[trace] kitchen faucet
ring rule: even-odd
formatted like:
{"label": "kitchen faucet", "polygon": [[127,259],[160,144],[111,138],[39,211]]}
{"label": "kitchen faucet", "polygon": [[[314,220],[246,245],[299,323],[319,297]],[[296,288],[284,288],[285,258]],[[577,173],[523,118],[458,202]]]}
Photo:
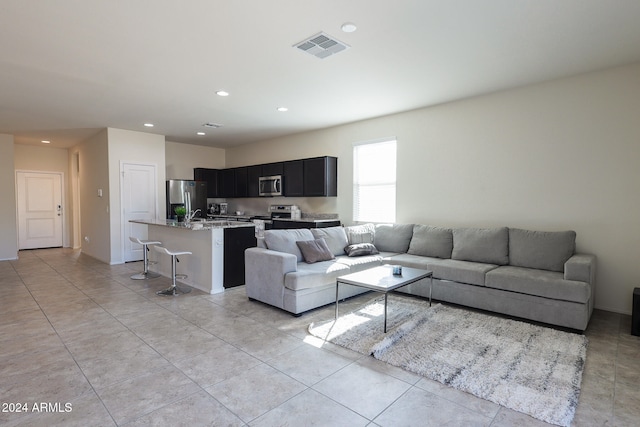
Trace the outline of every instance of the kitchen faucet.
{"label": "kitchen faucet", "polygon": [[201,212],[201,209],[197,209],[194,211],[189,211],[185,216],[185,222],[190,222],[195,216],[198,212]]}

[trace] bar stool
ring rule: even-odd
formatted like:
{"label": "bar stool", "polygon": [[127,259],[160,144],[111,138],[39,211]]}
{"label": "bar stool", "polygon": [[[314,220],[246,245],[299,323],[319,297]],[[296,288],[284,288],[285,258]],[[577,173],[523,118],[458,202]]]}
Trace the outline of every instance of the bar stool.
{"label": "bar stool", "polygon": [[160,276],[160,274],[153,272],[148,271],[149,264],[156,263],[148,260],[148,245],[158,245],[162,243],[158,241],[142,240],[135,237],[129,237],[132,242],[139,244],[143,246],[143,257],[144,271],[140,273],[132,275],[130,279],[140,280],[156,278]]}
{"label": "bar stool", "polygon": [[176,263],[179,262],[177,256],[182,255],[191,255],[193,252],[185,251],[175,252],[171,251],[166,248],[158,246],[153,246],[157,251],[171,256],[172,258],[171,277],[172,275],[172,286],[164,290],[156,292],[156,294],[161,295],[174,295],[185,294],[191,292],[191,288],[187,287],[178,287],[176,284],[176,279],[178,278],[183,279],[189,277],[185,274],[176,274]]}

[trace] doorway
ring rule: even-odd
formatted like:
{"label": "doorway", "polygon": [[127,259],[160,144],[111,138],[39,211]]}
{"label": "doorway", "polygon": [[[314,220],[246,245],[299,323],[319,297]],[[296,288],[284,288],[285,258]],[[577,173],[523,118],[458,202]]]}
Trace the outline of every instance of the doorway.
{"label": "doorway", "polygon": [[129,222],[132,220],[155,220],[157,213],[157,184],[156,165],[121,162],[121,191],[123,257],[124,262],[143,260],[142,246],[131,242],[129,238],[131,236],[139,238],[143,240],[147,239],[147,225]]}
{"label": "doorway", "polygon": [[58,172],[27,172],[17,171],[16,175],[18,212],[18,245],[20,250],[27,249],[58,247],[63,247],[63,227],[64,219],[62,186],[63,174]]}

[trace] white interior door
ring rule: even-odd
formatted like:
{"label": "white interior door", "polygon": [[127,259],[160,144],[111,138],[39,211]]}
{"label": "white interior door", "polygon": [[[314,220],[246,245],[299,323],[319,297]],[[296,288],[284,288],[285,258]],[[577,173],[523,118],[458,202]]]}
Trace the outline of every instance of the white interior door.
{"label": "white interior door", "polygon": [[121,163],[122,189],[121,194],[122,199],[123,223],[124,234],[123,238],[124,248],[123,254],[124,262],[143,260],[142,246],[130,241],[129,236],[137,237],[143,240],[147,239],[147,225],[128,222],[133,219],[148,220],[156,219],[157,201],[156,166],[143,164]]}
{"label": "white interior door", "polygon": [[19,249],[29,249],[55,247],[61,247],[63,243],[62,180],[62,174],[58,173],[24,172],[17,172],[16,178],[17,186],[18,211]]}

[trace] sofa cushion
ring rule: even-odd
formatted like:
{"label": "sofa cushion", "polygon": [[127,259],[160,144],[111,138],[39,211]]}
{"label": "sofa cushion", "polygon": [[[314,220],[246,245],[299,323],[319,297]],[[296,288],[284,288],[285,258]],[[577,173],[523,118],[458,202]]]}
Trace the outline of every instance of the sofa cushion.
{"label": "sofa cushion", "polygon": [[294,290],[306,289],[334,284],[335,285],[337,277],[350,273],[350,267],[335,260],[325,261],[309,264],[302,262],[297,264],[297,271],[286,273],[284,277],[284,287],[296,291]]}
{"label": "sofa cushion", "polygon": [[457,260],[461,260],[500,265],[505,265],[509,263],[509,247],[508,243],[509,235],[507,227],[486,229],[480,228],[459,228],[453,229],[453,248],[451,258]]}
{"label": "sofa cushion", "polygon": [[485,286],[491,288],[544,297],[552,299],[568,301],[580,303],[588,303],[590,296],[590,288],[588,284],[584,282],[564,280],[562,273],[543,270],[511,266],[502,266],[487,273],[486,278]]}
{"label": "sofa cushion", "polygon": [[576,233],[572,231],[551,232],[526,230],[514,228],[509,228],[509,264],[515,266],[546,270],[552,271],[563,272],[565,262],[574,254]]}
{"label": "sofa cushion", "polygon": [[468,284],[483,286],[485,285],[485,275],[492,270],[498,267],[498,265],[449,259],[433,259],[428,265],[428,269],[433,270],[433,277],[439,279],[453,281]]}
{"label": "sofa cushion", "polygon": [[422,256],[442,258],[446,259],[451,257],[453,246],[453,235],[451,229],[417,224],[413,228],[413,232],[408,250],[409,254]]}
{"label": "sofa cushion", "polygon": [[429,263],[438,260],[438,258],[429,257],[409,254],[400,254],[384,259],[384,264],[401,265],[407,267],[423,269],[430,270]]}
{"label": "sofa cushion", "polygon": [[342,226],[312,229],[311,232],[316,239],[323,238],[326,242],[333,255],[344,255],[345,253],[344,249],[348,244],[347,236],[345,230]]}
{"label": "sofa cushion", "polygon": [[349,244],[369,243],[373,243],[374,241],[375,225],[370,223],[368,224],[358,225],[346,227],[345,230]]}
{"label": "sofa cushion", "polygon": [[296,243],[302,254],[306,263],[312,263],[334,259],[335,257],[329,248],[326,242],[323,238],[306,241],[297,241]]}
{"label": "sofa cushion", "polygon": [[368,255],[357,257],[349,257],[345,255],[336,257],[336,261],[350,268],[350,273],[361,271],[365,269],[371,268],[382,264],[384,258],[382,254],[377,254],[375,255]]}
{"label": "sofa cushion", "polygon": [[379,252],[373,244],[369,243],[362,243],[358,244],[353,244],[348,246],[344,248],[344,253],[346,253],[349,257],[353,257],[378,254]]}
{"label": "sofa cushion", "polygon": [[379,251],[384,251],[402,253],[406,253],[413,233],[413,224],[379,224],[375,226],[374,241],[373,242]]}
{"label": "sofa cushion", "polygon": [[264,235],[265,243],[268,249],[295,255],[298,262],[304,261],[302,254],[296,243],[297,241],[312,240],[314,239],[313,235],[309,229],[288,229],[286,230],[267,230]]}

